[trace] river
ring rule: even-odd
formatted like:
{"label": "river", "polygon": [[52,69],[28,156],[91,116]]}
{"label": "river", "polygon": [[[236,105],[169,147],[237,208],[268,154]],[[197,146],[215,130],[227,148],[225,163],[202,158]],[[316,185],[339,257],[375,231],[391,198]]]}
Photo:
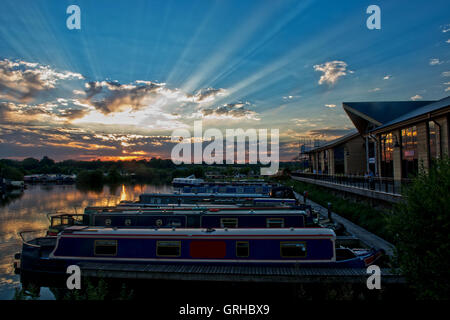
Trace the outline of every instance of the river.
{"label": "river", "polygon": [[[123,200],[137,200],[140,194],[154,192],[172,192],[172,187],[168,185],[137,184],[133,185],[106,186],[96,190],[80,190],[74,185],[29,185],[23,193],[1,201],[0,206],[0,300],[14,299],[15,289],[20,287],[20,277],[14,274],[13,264],[14,260],[14,254],[21,251],[21,240],[17,232],[27,230],[38,230],[48,228],[49,224],[47,213],[65,212],[70,213],[82,213],[86,206],[99,206],[114,205]],[[40,299],[54,299],[53,295],[49,289],[41,288]]]}

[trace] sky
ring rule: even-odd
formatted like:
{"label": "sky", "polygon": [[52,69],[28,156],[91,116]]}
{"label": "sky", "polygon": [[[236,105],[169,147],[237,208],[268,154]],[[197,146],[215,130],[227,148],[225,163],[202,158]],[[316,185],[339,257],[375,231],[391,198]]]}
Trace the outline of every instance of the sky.
{"label": "sky", "polygon": [[[54,1],[2,0],[0,14],[0,158],[22,159],[28,157],[41,158],[46,155],[56,160],[72,159],[85,160],[123,160],[156,157],[169,158],[174,144],[171,140],[173,130],[183,128],[192,130],[194,121],[202,121],[204,130],[215,127],[224,132],[229,128],[280,130],[280,160],[294,159],[299,150],[299,140],[304,138],[332,140],[355,129],[342,108],[342,101],[438,100],[450,95],[450,1],[375,1],[210,0]],[[381,29],[369,30],[366,25],[368,5],[377,4],[381,10]],[[65,12],[70,5],[79,5],[81,16],[81,29],[68,29],[66,22],[70,15]]]}

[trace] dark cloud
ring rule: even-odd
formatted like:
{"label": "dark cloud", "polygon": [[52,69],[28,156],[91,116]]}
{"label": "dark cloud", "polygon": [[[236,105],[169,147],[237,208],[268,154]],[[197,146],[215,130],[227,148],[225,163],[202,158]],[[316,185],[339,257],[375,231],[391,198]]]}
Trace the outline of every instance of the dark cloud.
{"label": "dark cloud", "polygon": [[194,98],[194,102],[198,102],[199,103],[212,100],[217,96],[224,95],[226,91],[224,89],[218,88],[220,89],[210,88],[206,88],[199,90],[196,94],[192,96]]}
{"label": "dark cloud", "polygon": [[52,69],[48,66],[43,66],[36,63],[32,63],[21,61],[12,61],[5,59],[0,61],[0,99],[1,99],[24,103],[29,102],[35,98],[38,94],[40,92],[55,88],[56,83],[61,80],[72,79],[82,79],[83,77],[79,74],[66,71],[58,72]]}
{"label": "dark cloud", "polygon": [[85,92],[87,97],[84,102],[91,105],[104,114],[123,111],[127,108],[131,108],[133,110],[138,110],[145,106],[145,99],[150,97],[158,91],[163,85],[150,82],[129,85],[124,85],[117,82],[112,82],[104,81],[102,82],[87,82]]}
{"label": "dark cloud", "polygon": [[256,111],[249,110],[246,106],[250,104],[248,103],[237,102],[239,103],[231,103],[221,106],[214,108],[206,108],[201,110],[201,113],[206,117],[210,116],[238,118],[244,118],[258,120]]}

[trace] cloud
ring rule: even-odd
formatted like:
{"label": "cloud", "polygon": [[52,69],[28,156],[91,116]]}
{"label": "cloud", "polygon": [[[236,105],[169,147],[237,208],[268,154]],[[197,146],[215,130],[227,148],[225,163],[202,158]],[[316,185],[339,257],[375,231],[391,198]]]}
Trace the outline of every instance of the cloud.
{"label": "cloud", "polygon": [[290,100],[301,97],[302,96],[296,95],[290,95],[288,96],[284,96],[282,97],[284,101],[285,100]]}
{"label": "cloud", "polygon": [[83,102],[92,106],[105,115],[115,112],[121,112],[128,108],[134,111],[138,110],[144,107],[150,98],[163,88],[163,84],[159,84],[151,82],[147,83],[123,84],[111,81],[103,81],[99,82],[89,82],[85,84],[85,91],[86,97]]}
{"label": "cloud", "polygon": [[318,65],[314,65],[314,71],[318,71],[323,73],[318,82],[321,85],[325,83],[332,85],[334,85],[340,77],[344,76],[348,73],[353,73],[353,71],[347,70],[347,64],[343,61],[331,61]]}
{"label": "cloud", "polygon": [[382,90],[379,88],[373,88],[375,89],[370,89],[369,92],[376,92]]}
{"label": "cloud", "polygon": [[214,108],[205,108],[200,111],[203,116],[208,118],[231,118],[240,119],[259,120],[258,115],[255,111],[250,110],[245,107],[249,105],[248,101],[244,103],[242,101],[237,103],[231,103],[221,106]]}
{"label": "cloud", "polygon": [[450,43],[450,39],[449,39],[445,41],[447,42],[445,43]]}
{"label": "cloud", "polygon": [[446,33],[450,31],[450,24],[448,24],[441,27],[443,33]]}
{"label": "cloud", "polygon": [[83,79],[81,74],[65,71],[59,72],[54,70],[48,66],[41,65],[37,63],[33,63],[22,61],[12,61],[5,59],[0,61],[0,99],[3,99],[22,103],[32,101],[40,92],[54,89],[57,83],[62,80]]}
{"label": "cloud", "polygon": [[193,102],[202,103],[210,102],[214,100],[218,96],[222,96],[226,94],[226,90],[225,90],[221,88],[217,89],[213,88],[205,88],[207,89],[202,89],[198,91],[195,95],[189,96],[188,94],[188,97],[192,97],[193,98]]}
{"label": "cloud", "polygon": [[418,95],[413,96],[410,98],[412,101],[416,101],[422,99],[423,99],[423,97],[417,94]]}
{"label": "cloud", "polygon": [[334,108],[337,106],[334,104],[325,104],[326,107],[330,108]]}
{"label": "cloud", "polygon": [[445,77],[450,77],[450,71],[444,71],[446,72],[442,72],[442,76]]}
{"label": "cloud", "polygon": [[432,58],[431,60],[430,58],[429,64],[432,66],[441,64],[444,62],[442,62],[437,58]]}
{"label": "cloud", "polygon": [[385,80],[390,80],[388,79],[392,78],[392,75],[387,75],[382,78]]}
{"label": "cloud", "polygon": [[40,125],[38,126],[29,125],[20,127],[13,125],[2,125],[0,128],[0,137],[4,142],[0,151],[0,157],[10,156],[12,154],[16,157],[27,157],[31,154],[38,158],[47,155],[57,160],[70,159],[90,160],[99,158],[113,160],[140,158],[158,156],[166,158],[170,157],[170,152],[173,145],[170,136],[163,136],[142,134],[122,133],[106,133],[99,129],[76,128],[68,126],[53,127]]}
{"label": "cloud", "polygon": [[92,110],[87,106],[74,99],[65,99],[59,98],[58,100],[36,104],[32,104],[9,102],[0,102],[0,123],[20,124],[39,123],[50,125],[60,122],[65,122],[84,117],[86,115]]}
{"label": "cloud", "polygon": [[308,133],[310,136],[318,138],[324,138],[331,139],[338,138],[347,134],[353,131],[354,131],[354,129],[348,128],[341,129],[337,128],[326,128],[322,129],[318,129],[310,130]]}

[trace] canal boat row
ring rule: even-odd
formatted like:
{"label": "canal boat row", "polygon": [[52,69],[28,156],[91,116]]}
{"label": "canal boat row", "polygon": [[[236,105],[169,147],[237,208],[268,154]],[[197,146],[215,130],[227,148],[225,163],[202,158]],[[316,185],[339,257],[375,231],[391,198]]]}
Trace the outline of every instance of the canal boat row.
{"label": "canal boat row", "polygon": [[[137,202],[122,202],[112,207],[87,207],[83,214],[62,214],[50,216],[50,227],[46,236],[24,241],[18,267],[19,272],[62,273],[68,265],[92,261],[111,263],[139,264],[143,263],[245,265],[271,265],[359,268],[369,265],[382,256],[382,251],[373,249],[349,248],[336,245],[336,235],[333,229],[322,227],[310,206],[298,203],[295,199],[274,197],[257,194],[236,194],[210,193],[192,194],[175,193],[171,194],[142,194]],[[281,188],[281,195],[286,195],[286,188]]]}
{"label": "canal boat row", "polygon": [[36,238],[29,242],[24,242],[21,258],[20,272],[64,274],[68,266],[88,262],[118,263],[125,264],[185,264],[246,265],[345,268],[362,268],[374,263],[382,256],[382,250],[336,248],[336,235],[332,230],[324,228],[228,229],[192,229],[188,228],[178,229],[138,229],[73,226],[65,229],[55,237]]}

